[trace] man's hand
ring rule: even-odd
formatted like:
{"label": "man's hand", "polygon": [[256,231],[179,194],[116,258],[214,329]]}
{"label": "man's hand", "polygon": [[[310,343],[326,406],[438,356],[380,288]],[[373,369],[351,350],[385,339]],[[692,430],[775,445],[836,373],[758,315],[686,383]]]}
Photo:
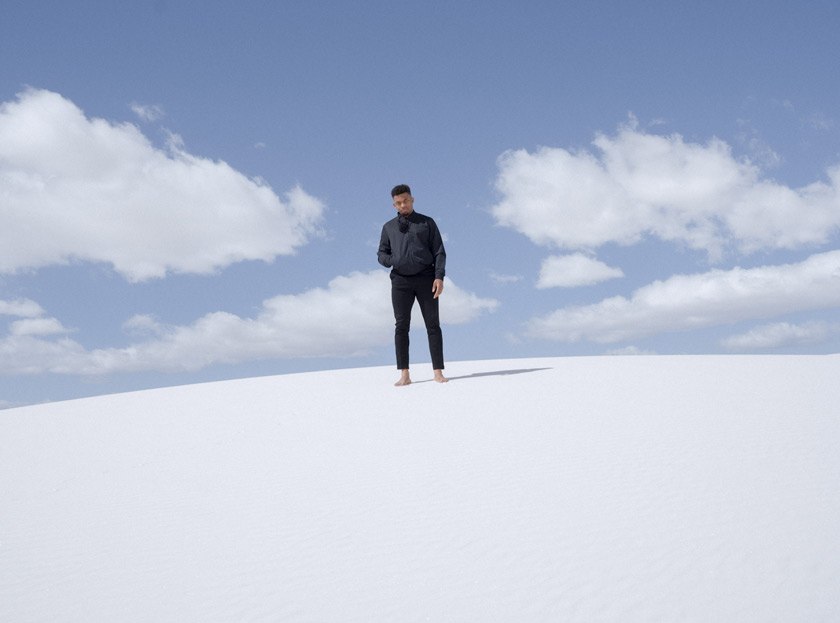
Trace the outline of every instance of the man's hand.
{"label": "man's hand", "polygon": [[442,279],[435,279],[433,283],[432,290],[435,299],[439,298],[442,293],[444,288],[444,284]]}

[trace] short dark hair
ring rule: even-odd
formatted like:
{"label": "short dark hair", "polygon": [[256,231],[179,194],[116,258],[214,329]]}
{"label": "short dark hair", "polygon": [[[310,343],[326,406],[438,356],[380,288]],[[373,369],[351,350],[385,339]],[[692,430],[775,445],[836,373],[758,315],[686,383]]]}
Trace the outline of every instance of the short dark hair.
{"label": "short dark hair", "polygon": [[392,198],[398,195],[402,194],[407,193],[411,196],[411,191],[410,187],[406,184],[400,184],[396,186],[391,190],[391,196]]}

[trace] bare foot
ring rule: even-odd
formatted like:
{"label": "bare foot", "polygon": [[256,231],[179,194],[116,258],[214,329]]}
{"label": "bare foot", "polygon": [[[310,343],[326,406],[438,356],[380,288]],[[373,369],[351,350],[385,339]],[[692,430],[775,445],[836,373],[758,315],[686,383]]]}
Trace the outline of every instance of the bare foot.
{"label": "bare foot", "polygon": [[408,370],[403,370],[402,369],[400,379],[394,384],[396,387],[410,385],[412,382],[410,378]]}
{"label": "bare foot", "polygon": [[434,380],[439,383],[444,383],[448,382],[449,379],[443,376],[442,370],[434,370]]}

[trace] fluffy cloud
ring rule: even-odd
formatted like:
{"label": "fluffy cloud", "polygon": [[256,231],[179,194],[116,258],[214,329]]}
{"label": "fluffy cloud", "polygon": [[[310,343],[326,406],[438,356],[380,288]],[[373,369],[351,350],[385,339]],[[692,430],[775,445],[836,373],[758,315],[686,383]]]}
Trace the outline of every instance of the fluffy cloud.
{"label": "fluffy cloud", "polygon": [[[361,355],[391,342],[393,338],[393,323],[388,276],[383,270],[336,277],[324,288],[315,288],[297,295],[281,295],[265,301],[257,317],[245,318],[226,312],[209,313],[188,326],[164,326],[147,316],[134,316],[123,325],[130,333],[150,336],[148,340],[123,348],[87,350],[78,343],[65,337],[50,339],[36,331],[17,331],[0,340],[0,373],[11,374],[48,372],[91,375],[143,370],[174,371],[194,370],[217,363],[235,363],[260,359],[304,357],[339,357]],[[465,323],[498,306],[495,300],[482,298],[463,290],[447,278],[445,293],[441,299],[441,319],[445,325]],[[43,323],[42,329],[59,328],[53,321]],[[414,327],[423,328],[419,314],[413,320]]]}
{"label": "fluffy cloud", "polygon": [[64,334],[68,332],[56,318],[28,318],[13,322],[10,327],[10,332],[13,336],[32,335],[47,335]]}
{"label": "fluffy cloud", "polygon": [[280,255],[291,254],[318,232],[324,208],[320,201],[295,187],[281,200],[270,187],[239,172],[222,162],[190,155],[174,136],[165,151],[154,147],[134,125],[87,118],[77,106],[54,92],[30,89],[0,108],[0,274],[74,261],[104,262],[132,282],[163,277],[169,272],[206,274],[241,260],[271,260]]}
{"label": "fluffy cloud", "polygon": [[704,144],[686,142],[680,135],[660,136],[640,132],[632,124],[620,129],[615,136],[598,135],[594,141],[595,153],[545,147],[533,153],[522,150],[508,152],[499,157],[496,185],[502,200],[491,209],[498,223],[512,228],[529,237],[534,243],[568,249],[594,249],[607,243],[634,244],[649,235],[708,252],[710,259],[719,260],[730,247],[746,254],[760,249],[789,249],[826,242],[840,224],[840,166],[827,171],[828,182],[816,182],[801,188],[791,188],[762,177],[759,167],[734,158],[728,145],[715,138]]}
{"label": "fluffy cloud", "polygon": [[[464,290],[455,285],[450,278],[447,278],[444,295],[440,298],[440,315],[442,324],[451,325],[466,324],[477,318],[480,314],[493,311],[500,305],[496,299],[480,298],[475,294]],[[419,305],[413,310],[412,325],[416,327],[422,327],[422,317],[419,311]],[[390,305],[390,291],[387,297],[387,305],[389,317],[394,314]]]}
{"label": "fluffy cloud", "polygon": [[0,300],[0,316],[10,316],[26,318],[36,318],[42,316],[45,311],[36,302],[26,299],[21,299],[12,301]]}
{"label": "fluffy cloud", "polygon": [[814,255],[800,263],[749,269],[716,270],[694,275],[677,275],[663,281],[654,282],[635,291],[630,298],[618,296],[606,299],[597,304],[562,308],[546,316],[532,319],[527,326],[527,335],[534,338],[573,342],[584,340],[603,343],[612,343],[665,332],[688,330],[792,313],[840,306],[840,250]]}
{"label": "fluffy cloud", "polygon": [[624,276],[623,270],[611,266],[580,253],[562,256],[550,256],[543,261],[536,287],[542,289],[556,287],[574,287],[599,283],[607,280]]}

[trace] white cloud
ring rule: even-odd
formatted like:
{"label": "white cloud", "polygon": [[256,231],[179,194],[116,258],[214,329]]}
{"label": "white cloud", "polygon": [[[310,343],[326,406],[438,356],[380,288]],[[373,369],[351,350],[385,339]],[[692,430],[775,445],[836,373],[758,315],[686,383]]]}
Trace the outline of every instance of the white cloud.
{"label": "white cloud", "polygon": [[165,117],[165,113],[163,109],[160,105],[144,105],[136,103],[131,103],[131,109],[142,121],[153,122]]}
{"label": "white cloud", "polygon": [[87,355],[83,347],[76,342],[68,338],[62,338],[55,340],[45,339],[45,336],[20,335],[10,335],[4,338],[0,338],[0,374],[39,374],[60,369],[71,371],[75,365],[85,364]]}
{"label": "white cloud", "polygon": [[767,169],[775,168],[782,164],[783,160],[781,156],[762,138],[757,130],[752,126],[750,121],[743,119],[739,119],[739,124],[742,129],[737,138],[750,156],[751,160]]}
{"label": "white cloud", "polygon": [[584,340],[603,343],[611,343],[666,332],[688,330],[754,319],[767,318],[788,313],[836,307],[840,306],[840,250],[814,255],[801,263],[748,269],[716,270],[694,275],[676,275],[664,281],[657,281],[635,291],[630,298],[616,296],[591,305],[562,308],[548,315],[530,320],[527,326],[527,334],[534,338],[573,342]]}
{"label": "white cloud", "polygon": [[[453,283],[451,279],[447,277],[444,294],[440,299],[440,313],[441,323],[447,325],[467,324],[483,313],[492,312],[499,306],[499,302],[494,299],[482,298],[473,293],[465,291]],[[423,326],[419,309],[416,304],[412,321],[413,326]],[[392,315],[392,309],[390,305],[390,294],[388,294],[388,310]]]}
{"label": "white cloud", "polygon": [[806,119],[807,125],[813,129],[820,131],[826,131],[833,130],[836,126],[835,120],[822,112],[816,112],[809,115]]}
{"label": "white cloud", "polygon": [[[148,316],[134,316],[123,327],[132,332],[145,331],[152,339],[123,348],[88,350],[71,339],[46,340],[32,335],[12,334],[0,340],[0,373],[10,374],[44,372],[91,375],[144,370],[173,371],[193,370],[217,363],[232,363],[271,358],[324,357],[344,357],[364,354],[393,341],[393,317],[387,271],[376,270],[336,277],[324,288],[315,288],[296,295],[282,295],[266,300],[256,318],[245,318],[226,312],[209,313],[188,326],[164,326]],[[447,325],[467,323],[498,306],[497,301],[482,298],[463,290],[448,278],[441,301],[441,321]],[[422,320],[418,313],[413,319],[413,326],[422,329]]]}
{"label": "white cloud", "polygon": [[123,331],[131,335],[161,335],[164,331],[164,327],[151,316],[147,315],[139,314],[130,318],[122,325]]}
{"label": "white cloud", "polygon": [[791,188],[762,177],[760,169],[748,162],[735,159],[727,143],[715,138],[704,144],[688,143],[679,135],[662,136],[647,134],[630,125],[620,128],[615,136],[598,135],[593,142],[597,152],[573,152],[560,148],[542,148],[532,154],[524,150],[506,152],[499,158],[496,185],[502,199],[491,209],[498,223],[528,236],[534,243],[568,249],[594,249],[606,243],[635,244],[648,235],[707,251],[712,260],[718,260],[731,246],[746,254],[760,249],[791,248],[826,242],[840,224],[840,165],[827,170],[828,183],[816,182],[802,188]]}
{"label": "white cloud", "polygon": [[12,301],[0,300],[0,315],[28,318],[36,318],[44,315],[44,310],[36,302],[26,299],[21,299]]}
{"label": "white cloud", "polygon": [[491,272],[489,275],[491,279],[495,282],[499,284],[505,285],[519,282],[524,278],[520,275],[507,275]]}
{"label": "white cloud", "polygon": [[608,350],[605,354],[607,355],[620,356],[642,356],[655,355],[657,352],[641,349],[635,346],[629,346],[621,348]]}
{"label": "white cloud", "polygon": [[16,101],[0,104],[0,265],[0,274],[74,261],[105,262],[131,282],[163,277],[169,272],[209,274],[239,260],[271,260],[280,255],[291,254],[317,233],[324,209],[323,203],[296,187],[281,200],[268,185],[241,174],[222,161],[213,161],[187,153],[178,137],[171,137],[167,152],[154,147],[136,126],[86,118],[80,108],[54,92],[28,89]]}
{"label": "white cloud", "polygon": [[40,336],[69,333],[56,318],[28,318],[27,319],[19,320],[12,323],[10,329],[11,335],[16,336]]}
{"label": "white cloud", "polygon": [[818,343],[823,341],[831,335],[840,333],[840,325],[819,321],[800,324],[793,324],[784,322],[768,324],[756,327],[744,333],[732,336],[722,341],[722,345],[729,350],[738,351],[749,351]]}
{"label": "white cloud", "polygon": [[620,268],[611,267],[604,263],[580,253],[562,256],[550,256],[543,261],[536,287],[542,289],[556,287],[573,287],[591,285],[611,279],[625,276]]}

